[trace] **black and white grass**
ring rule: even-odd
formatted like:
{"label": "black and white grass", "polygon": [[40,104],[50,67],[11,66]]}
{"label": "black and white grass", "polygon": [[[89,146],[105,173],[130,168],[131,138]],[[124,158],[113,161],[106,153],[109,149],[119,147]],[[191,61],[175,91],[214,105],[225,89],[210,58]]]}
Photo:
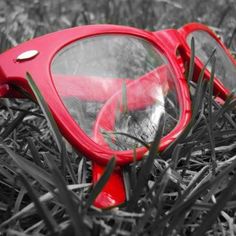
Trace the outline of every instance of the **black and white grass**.
{"label": "black and white grass", "polygon": [[[36,103],[28,99],[0,99],[0,235],[169,235],[232,235],[236,233],[235,220],[236,198],[236,122],[235,97],[231,94],[224,104],[220,105],[215,101],[212,89],[212,79],[208,82],[200,77],[197,84],[191,80],[193,66],[190,61],[187,76],[191,92],[193,116],[189,125],[174,143],[162,153],[156,151],[160,138],[158,131],[147,157],[142,161],[133,163],[125,168],[124,178],[130,190],[128,202],[118,208],[101,210],[92,206],[93,201],[107,180],[116,162],[112,158],[101,181],[95,186],[91,186],[91,163],[81,154],[72,148],[61,135],[42,97],[32,82],[30,74],[26,76],[38,98]],[[0,42],[2,51],[27,39],[61,28],[90,23],[111,23],[132,25],[153,30],[164,27],[179,26],[187,22],[199,20],[212,26],[221,34],[232,51],[235,51],[235,19],[231,11],[236,9],[233,1],[190,1],[133,1],[103,1],[91,3],[84,1],[71,1],[71,5],[65,1],[34,1],[0,1],[0,22],[2,31]],[[215,58],[211,57],[213,79]],[[192,49],[192,58],[195,50]]]}

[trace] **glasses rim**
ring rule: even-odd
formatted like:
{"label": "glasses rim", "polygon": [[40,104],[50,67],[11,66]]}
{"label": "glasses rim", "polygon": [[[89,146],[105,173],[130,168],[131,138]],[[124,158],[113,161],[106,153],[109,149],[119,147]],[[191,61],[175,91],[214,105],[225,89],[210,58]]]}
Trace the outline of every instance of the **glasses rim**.
{"label": "glasses rim", "polygon": [[[25,74],[28,69],[49,106],[64,136],[69,140],[71,144],[77,148],[92,160],[97,161],[104,164],[108,162],[111,157],[115,155],[118,165],[130,164],[133,160],[133,150],[123,151],[108,150],[101,147],[93,141],[79,128],[77,123],[73,119],[64,106],[59,96],[52,79],[51,64],[58,51],[75,41],[80,39],[103,34],[121,34],[134,36],[142,38],[153,44],[167,59],[176,77],[176,88],[179,93],[177,95],[180,100],[180,120],[173,130],[161,140],[160,150],[164,150],[168,145],[174,141],[187,125],[191,117],[191,104],[188,87],[178,61],[175,55],[175,50],[180,44],[184,47],[190,58],[190,50],[186,42],[187,35],[194,30],[204,30],[214,35],[207,26],[197,23],[190,23],[177,30],[165,30],[154,32],[150,32],[126,26],[106,25],[98,25],[84,26],[68,29],[45,35],[27,42],[7,51],[0,55],[1,74],[5,79],[4,83],[16,83],[27,89],[27,83],[25,79]],[[32,59],[21,61],[16,61],[17,57],[24,52],[33,49],[39,51],[38,55]],[[138,149],[138,159],[141,159],[148,149],[142,147]],[[78,136],[84,141],[82,143],[76,136]],[[12,68],[11,72],[5,68]],[[48,44],[49,40],[55,43]],[[162,32],[166,32],[166,34],[161,36]],[[46,69],[40,70],[39,66]],[[66,121],[72,125],[65,124]],[[217,42],[221,41],[216,38]],[[163,38],[167,41],[162,41]],[[77,130],[75,132],[70,130]],[[183,42],[185,40],[185,45]]]}
{"label": "glasses rim", "polygon": [[[195,23],[190,23],[185,25],[181,27],[178,31],[180,33],[184,40],[184,42],[186,46],[191,51],[190,47],[187,42],[187,39],[191,33],[198,31],[202,31],[205,32],[214,39],[223,50],[230,61],[236,68],[236,61],[233,57],[229,50],[224,44],[213,30],[209,27],[203,24],[194,22]],[[229,90],[215,75],[214,84],[214,89],[218,94],[224,101],[231,92],[230,88]],[[195,63],[198,70],[202,70],[200,69],[203,68],[204,64],[201,60],[201,59],[196,56],[195,57]],[[211,78],[210,77],[211,72],[206,68],[205,73],[207,79]]]}
{"label": "glasses rim", "polygon": [[[198,28],[210,30],[201,24],[192,23],[185,26],[178,30],[165,30],[154,32],[149,32],[130,27],[109,25],[103,26],[99,25],[93,26],[83,26],[54,33],[37,38],[22,44],[15,48],[9,50],[0,55],[0,72],[1,84],[16,84],[28,91],[33,95],[25,79],[25,74],[28,68],[31,75],[46,101],[63,135],[68,139],[71,144],[87,157],[91,159],[93,164],[93,182],[97,182],[103,171],[103,164],[107,164],[111,157],[115,156],[117,165],[120,166],[133,162],[133,151],[116,151],[108,152],[94,142],[81,130],[64,106],[54,85],[51,72],[51,63],[56,54],[60,49],[78,39],[94,35],[109,33],[120,33],[144,38],[153,43],[165,56],[173,69],[173,73],[176,77],[175,83],[182,106],[180,115],[181,119],[173,130],[174,132],[170,133],[162,139],[159,151],[161,151],[173,142],[189,123],[191,118],[191,104],[188,86],[183,72],[184,68],[183,61],[176,57],[176,50],[181,46],[186,52],[185,62],[190,60],[191,51],[184,37],[191,30]],[[99,207],[107,207],[111,205],[118,205],[124,202],[126,197],[124,184],[122,179],[121,168],[117,168],[120,172],[111,175],[112,179],[109,180],[102,192],[96,199],[94,204]],[[39,52],[35,57],[28,60],[18,61],[16,59],[21,53],[35,48]],[[141,159],[147,150],[143,148],[138,154],[137,160]],[[8,90],[8,95],[16,95],[13,90]],[[196,60],[197,67],[201,69],[201,65]],[[48,44],[49,40],[54,43]]]}

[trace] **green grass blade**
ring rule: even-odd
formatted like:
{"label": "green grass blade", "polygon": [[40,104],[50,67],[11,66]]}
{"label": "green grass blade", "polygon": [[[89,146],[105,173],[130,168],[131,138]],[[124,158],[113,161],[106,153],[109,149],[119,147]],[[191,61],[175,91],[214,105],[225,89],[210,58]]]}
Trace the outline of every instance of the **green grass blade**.
{"label": "green grass blade", "polygon": [[35,145],[32,139],[33,138],[27,138],[28,143],[30,151],[31,151],[32,156],[35,163],[42,168],[44,168],[41,161],[39,154]]}
{"label": "green grass blade", "polygon": [[1,146],[8,154],[19,167],[34,178],[41,183],[42,183],[41,180],[43,180],[43,183],[44,187],[48,189],[48,187],[44,184],[47,183],[52,186],[54,185],[53,181],[52,180],[52,176],[42,168],[30,161],[25,158],[22,157],[13,151],[5,145],[4,144],[0,144],[0,148]]}
{"label": "green grass blade", "polygon": [[57,188],[59,192],[57,196],[64,205],[67,212],[70,217],[75,233],[75,235],[82,235],[86,236],[90,234],[88,234],[88,230],[83,221],[83,218],[81,214],[79,214],[79,204],[75,201],[72,193],[68,188],[64,179],[61,174],[61,173],[54,162],[51,158],[46,157],[47,162],[52,173],[52,177],[54,181],[54,183]]}
{"label": "green grass blade", "polygon": [[193,78],[194,68],[195,62],[194,64],[195,52],[195,41],[193,36],[191,39],[191,53],[190,60],[189,69],[187,81],[188,83],[188,85]]}
{"label": "green grass blade", "polygon": [[199,113],[200,107],[202,107],[204,99],[207,89],[207,84],[206,80],[203,80],[205,72],[207,66],[214,56],[216,50],[213,50],[209,58],[204,66],[201,71],[197,82],[197,86],[194,97],[192,103],[192,116],[190,121],[182,133],[178,136],[176,140],[163,151],[162,156],[165,159],[170,157],[176,145],[183,142],[183,141],[187,136],[192,129],[194,125],[196,122],[195,120],[197,116]]}
{"label": "green grass blade", "polygon": [[40,202],[34,191],[31,186],[31,185],[28,181],[24,175],[22,171],[18,171],[18,176],[22,183],[26,189],[28,194],[34,203],[37,209],[37,211],[41,218],[44,220],[45,224],[51,235],[57,235],[57,231],[58,231],[56,222],[53,218],[50,213],[45,206],[41,203]]}
{"label": "green grass blade", "polygon": [[144,163],[141,167],[141,169],[137,179],[137,183],[133,190],[132,195],[129,202],[128,203],[128,210],[133,210],[134,207],[136,207],[136,205],[145,186],[147,181],[147,179],[153,166],[153,165],[154,160],[157,156],[158,149],[162,135],[164,128],[164,116],[162,115],[160,119],[159,126],[159,127],[155,135],[154,141],[153,142],[150,148],[149,153]]}
{"label": "green grass blade", "polygon": [[[134,233],[131,235],[137,235],[139,231],[141,233],[145,225],[148,221],[151,216],[153,209],[156,209],[156,219],[154,223],[152,224],[158,224],[159,219],[161,215],[161,212],[165,204],[163,204],[163,195],[168,183],[169,183],[169,176],[168,171],[170,171],[169,167],[167,167],[161,174],[161,175],[158,180],[157,179],[154,185],[150,191],[147,197],[151,197],[151,203],[148,209],[149,210],[145,212],[144,215],[139,221],[137,225],[134,229],[132,233]],[[157,186],[157,185],[159,185],[158,189]],[[154,196],[156,197],[152,197],[152,195]]]}
{"label": "green grass blade", "polygon": [[103,173],[103,174],[95,185],[93,189],[89,195],[89,196],[86,202],[85,207],[86,209],[92,205],[96,198],[99,194],[109,179],[111,175],[115,168],[116,162],[116,160],[113,156],[109,161]]}
{"label": "green grass blade", "polygon": [[115,135],[121,135],[125,136],[134,140],[138,143],[140,143],[140,144],[148,149],[150,148],[150,145],[141,139],[134,136],[130,134],[122,132],[112,131],[113,132],[108,132]]}
{"label": "green grass blade", "polygon": [[14,120],[10,122],[4,131],[1,135],[2,138],[4,139],[9,136],[16,127],[20,124],[21,124],[21,123],[27,114],[25,113],[27,112],[21,112]]}
{"label": "green grass blade", "polygon": [[86,163],[85,158],[81,158],[80,163],[79,161],[77,173],[78,177],[77,180],[78,184],[81,184],[86,182],[86,173],[87,175]]}
{"label": "green grass blade", "polygon": [[36,97],[39,104],[44,114],[49,126],[50,127],[53,134],[59,150],[61,151],[62,150],[62,146],[63,140],[62,142],[62,137],[55,121],[51,113],[49,108],[42,95],[35,83],[31,75],[27,72],[26,77],[27,80],[31,88],[34,93],[35,97]]}
{"label": "green grass blade", "polygon": [[69,173],[72,180],[74,184],[77,184],[78,182],[78,178],[77,180],[76,175],[72,166],[70,158],[66,158],[66,163],[68,171],[68,173]]}
{"label": "green grass blade", "polygon": [[213,89],[214,83],[215,71],[215,67],[216,59],[217,58],[213,57],[212,62],[211,74],[209,82],[209,91],[208,108],[209,113],[208,118],[209,122],[207,125],[209,136],[209,138],[211,146],[211,150],[212,166],[213,173],[215,173],[215,169],[217,164],[216,163],[215,143],[215,139],[213,129],[212,111]]}
{"label": "green grass blade", "polygon": [[[2,228],[21,218],[22,217],[28,216],[34,213],[35,211],[35,207],[34,203],[31,203],[21,209],[13,215],[8,219],[0,224],[0,228]],[[41,203],[50,201],[51,200],[55,197],[54,196],[51,192],[48,192],[41,196],[40,196],[39,200]],[[89,183],[87,184],[82,184],[72,185],[66,186],[71,190],[76,190],[84,188],[87,188],[91,186],[91,184]],[[54,192],[58,193],[58,189],[57,189]]]}
{"label": "green grass blade", "polygon": [[[211,54],[207,61],[204,65],[201,71],[197,82],[197,86],[194,98],[193,99],[193,106],[192,104],[193,110],[193,115],[191,116],[195,117],[195,116],[198,112],[200,104],[201,104],[200,101],[202,101],[203,97],[202,95],[201,97],[200,92],[202,89],[202,84],[207,66],[212,60],[215,54],[216,50],[217,49],[214,49]],[[201,93],[203,95],[205,94],[203,94]]]}
{"label": "green grass blade", "polygon": [[216,220],[219,214],[223,209],[227,202],[231,197],[236,187],[236,175],[234,175],[234,176],[230,181],[227,188],[224,189],[221,194],[217,202],[205,216],[202,220],[202,222],[193,234],[193,236],[204,235],[206,232]]}
{"label": "green grass blade", "polygon": [[222,116],[236,106],[236,102],[235,98],[233,94],[230,94],[225,101],[220,110],[218,110],[218,111],[214,116],[213,118],[212,116],[212,122],[213,128],[216,124],[216,123],[221,116]]}
{"label": "green grass blade", "polygon": [[[226,168],[218,175],[214,178],[204,182],[196,189],[193,193],[189,194],[188,198],[179,202],[179,204],[175,204],[177,205],[171,209],[166,216],[164,216],[159,222],[157,226],[153,225],[153,230],[155,227],[155,232],[160,227],[168,222],[172,216],[175,219],[182,215],[183,217],[183,213],[188,211],[204,192],[205,192],[214,185],[216,184],[224,178],[228,178],[227,177],[232,170],[236,167],[236,161],[233,161],[231,165]],[[175,225],[172,225],[171,228],[175,229]]]}
{"label": "green grass blade", "polygon": [[26,191],[24,187],[21,187],[21,188],[16,199],[14,206],[13,215],[14,215],[18,212],[19,212],[21,204],[26,193]]}
{"label": "green grass blade", "polygon": [[31,75],[27,72],[26,74],[26,78],[42,110],[44,114],[50,128],[54,137],[58,148],[61,154],[61,159],[62,173],[64,177],[65,175],[65,166],[66,150],[65,145],[63,141],[62,136],[54,119],[47,104],[44,99],[41,93],[35,83]]}

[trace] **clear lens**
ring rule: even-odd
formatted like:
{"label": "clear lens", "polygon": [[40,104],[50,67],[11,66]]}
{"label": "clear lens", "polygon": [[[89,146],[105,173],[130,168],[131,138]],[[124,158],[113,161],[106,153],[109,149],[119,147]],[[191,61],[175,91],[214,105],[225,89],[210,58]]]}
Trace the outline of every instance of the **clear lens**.
{"label": "clear lens", "polygon": [[164,56],[150,43],[140,38],[124,35],[102,35],[98,36],[82,39],[72,43],[61,50],[55,57],[51,66],[51,70],[55,86],[66,108],[78,124],[89,137],[99,144],[107,146],[115,150],[124,150],[131,149],[141,145],[137,141],[124,135],[117,134],[117,132],[127,133],[146,142],[151,142],[153,139],[158,127],[160,117],[163,113],[166,119],[164,130],[164,135],[170,132],[176,125],[179,119],[180,111],[176,89],[171,68]]}
{"label": "clear lens", "polygon": [[[195,43],[195,53],[198,58],[205,64],[209,58],[209,57],[214,49],[216,49],[216,54],[215,52],[216,60],[215,75],[216,75],[218,79],[222,82],[223,85],[232,91],[232,90],[236,88],[236,68],[235,66],[229,58],[225,51],[211,35],[204,31],[195,31],[191,33],[187,36],[187,41],[190,47],[191,42],[191,38],[194,37]],[[211,70],[211,64],[209,63],[208,69]]]}

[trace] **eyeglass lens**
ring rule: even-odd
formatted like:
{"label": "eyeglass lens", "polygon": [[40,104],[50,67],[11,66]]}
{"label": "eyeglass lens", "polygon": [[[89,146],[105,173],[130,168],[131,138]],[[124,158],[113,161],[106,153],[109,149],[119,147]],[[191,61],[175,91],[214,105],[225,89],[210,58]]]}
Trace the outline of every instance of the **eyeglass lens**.
{"label": "eyeglass lens", "polygon": [[[236,68],[235,66],[229,58],[225,51],[220,45],[211,35],[204,31],[198,30],[199,31],[194,31],[188,35],[187,40],[189,47],[191,43],[191,38],[194,37],[195,45],[195,53],[198,58],[205,64],[209,58],[213,50],[216,49],[215,55],[216,59],[215,73],[216,77],[220,80],[223,85],[232,91],[234,89],[236,89]],[[209,63],[208,68],[210,72],[211,70],[211,63]]]}
{"label": "eyeglass lens", "polygon": [[[55,57],[51,65],[51,70],[55,86],[66,108],[71,115],[84,132],[92,139],[99,144],[105,144],[114,150],[127,150],[141,145],[137,141],[124,135],[117,134],[117,132],[127,133],[148,143],[152,141],[157,130],[161,115],[164,114],[165,120],[164,135],[170,132],[177,125],[180,115],[180,107],[174,80],[175,79],[170,65],[164,55],[151,43],[141,38],[127,35],[120,35],[109,34],[85,38],[72,43],[60,50]],[[100,135],[96,135],[99,131]]]}

